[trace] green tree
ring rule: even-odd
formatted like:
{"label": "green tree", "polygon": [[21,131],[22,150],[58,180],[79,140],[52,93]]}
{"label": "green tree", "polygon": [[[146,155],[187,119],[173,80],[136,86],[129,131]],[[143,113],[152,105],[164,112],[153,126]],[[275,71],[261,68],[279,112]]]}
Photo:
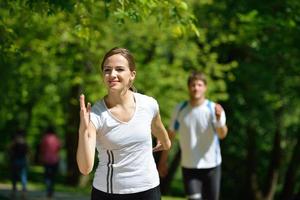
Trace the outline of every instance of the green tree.
{"label": "green tree", "polygon": [[[186,89],[186,72],[195,69],[202,69],[220,81],[212,87],[211,94],[217,94],[215,98],[226,99],[226,85],[222,78],[236,63],[217,64],[218,56],[209,47],[206,41],[205,31],[196,27],[194,23],[195,19],[189,10],[189,5],[181,1],[152,1],[119,1],[86,1],[78,2],[68,1],[64,3],[55,1],[2,1],[0,10],[1,18],[0,22],[1,40],[1,76],[2,80],[1,91],[8,91],[0,94],[3,101],[1,105],[0,132],[12,133],[18,128],[26,129],[28,133],[27,137],[31,146],[37,144],[41,133],[49,124],[54,125],[65,142],[65,148],[67,152],[67,179],[70,184],[77,184],[79,176],[75,158],[77,142],[78,114],[78,97],[81,92],[85,93],[89,101],[94,102],[105,94],[105,90],[101,82],[99,64],[99,60],[107,50],[115,46],[123,46],[129,48],[134,54],[137,60],[138,70],[138,77],[135,84],[139,92],[154,96],[159,101],[162,115],[164,120],[168,120],[172,108],[178,101],[186,98],[185,93],[181,91]],[[9,134],[6,134],[0,144],[2,149],[9,140]]]}
{"label": "green tree", "polygon": [[[229,139],[223,143],[224,163],[224,176],[232,180],[224,180],[224,192],[227,197],[238,199],[242,196],[249,199],[291,199],[299,189],[299,173],[296,169],[300,166],[295,154],[298,149],[299,133],[299,107],[295,106],[299,103],[299,55],[299,46],[297,42],[299,38],[299,5],[298,1],[272,1],[263,4],[259,1],[246,2],[222,1],[217,3],[202,5],[194,8],[198,10],[197,21],[203,21],[205,17],[209,35],[213,45],[217,38],[224,38],[227,42],[216,47],[221,63],[237,59],[239,66],[232,71],[236,80],[228,79],[228,90],[230,97],[226,103],[229,113],[228,117],[230,130]],[[239,191],[232,195],[225,191]],[[244,183],[237,186],[237,182]],[[245,167],[240,165],[246,163]]]}

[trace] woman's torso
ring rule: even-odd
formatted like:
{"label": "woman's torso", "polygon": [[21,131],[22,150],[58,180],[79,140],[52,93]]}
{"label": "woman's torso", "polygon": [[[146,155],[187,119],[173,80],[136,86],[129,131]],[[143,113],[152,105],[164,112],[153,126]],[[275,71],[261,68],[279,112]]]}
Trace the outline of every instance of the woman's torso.
{"label": "woman's torso", "polygon": [[152,98],[141,94],[135,93],[136,109],[132,118],[127,122],[122,122],[112,115],[107,108],[103,100],[96,103],[92,108],[91,119],[97,130],[97,138],[96,145],[98,153],[99,163],[95,175],[93,185],[96,188],[104,192],[111,193],[117,193],[121,194],[141,192],[156,187],[159,183],[159,179],[152,153],[151,123],[153,118],[158,113],[158,106],[156,101]]}

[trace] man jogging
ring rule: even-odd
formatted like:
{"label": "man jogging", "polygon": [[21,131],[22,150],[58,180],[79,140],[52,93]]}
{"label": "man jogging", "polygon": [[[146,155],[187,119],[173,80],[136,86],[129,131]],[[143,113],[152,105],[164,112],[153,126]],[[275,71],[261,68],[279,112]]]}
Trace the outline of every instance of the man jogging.
{"label": "man jogging", "polygon": [[[200,200],[204,199],[211,200],[215,200],[219,199],[220,193],[221,169],[221,154],[219,140],[226,137],[228,130],[226,123],[225,113],[221,105],[206,99],[205,94],[207,87],[207,82],[204,74],[199,72],[193,72],[188,79],[188,88],[190,99],[177,105],[172,115],[168,133],[171,139],[175,139],[175,132],[179,132],[179,140],[181,151],[182,151],[181,158],[182,171],[185,191],[188,199],[191,200]],[[158,166],[159,173],[163,178],[167,173],[167,163],[168,151],[163,151]]]}

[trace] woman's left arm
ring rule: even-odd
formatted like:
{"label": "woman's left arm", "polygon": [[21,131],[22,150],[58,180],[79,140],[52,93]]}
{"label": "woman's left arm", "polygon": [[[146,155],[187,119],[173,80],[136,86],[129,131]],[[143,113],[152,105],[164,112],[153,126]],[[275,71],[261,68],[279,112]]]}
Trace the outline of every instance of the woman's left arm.
{"label": "woman's left arm", "polygon": [[158,112],[156,116],[153,118],[151,126],[152,132],[152,134],[156,137],[158,141],[156,147],[153,148],[153,151],[157,151],[166,150],[170,149],[171,145],[171,141],[170,140],[167,132],[161,120],[161,118],[159,112]]}

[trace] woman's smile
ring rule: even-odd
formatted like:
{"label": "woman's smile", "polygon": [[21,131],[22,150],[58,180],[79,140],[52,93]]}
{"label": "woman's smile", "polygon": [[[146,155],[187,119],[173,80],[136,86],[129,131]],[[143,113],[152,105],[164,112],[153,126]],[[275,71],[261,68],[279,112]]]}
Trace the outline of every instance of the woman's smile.
{"label": "woman's smile", "polygon": [[108,82],[110,87],[112,87],[116,85],[116,84],[120,82],[121,81],[115,80],[111,80],[109,81]]}

